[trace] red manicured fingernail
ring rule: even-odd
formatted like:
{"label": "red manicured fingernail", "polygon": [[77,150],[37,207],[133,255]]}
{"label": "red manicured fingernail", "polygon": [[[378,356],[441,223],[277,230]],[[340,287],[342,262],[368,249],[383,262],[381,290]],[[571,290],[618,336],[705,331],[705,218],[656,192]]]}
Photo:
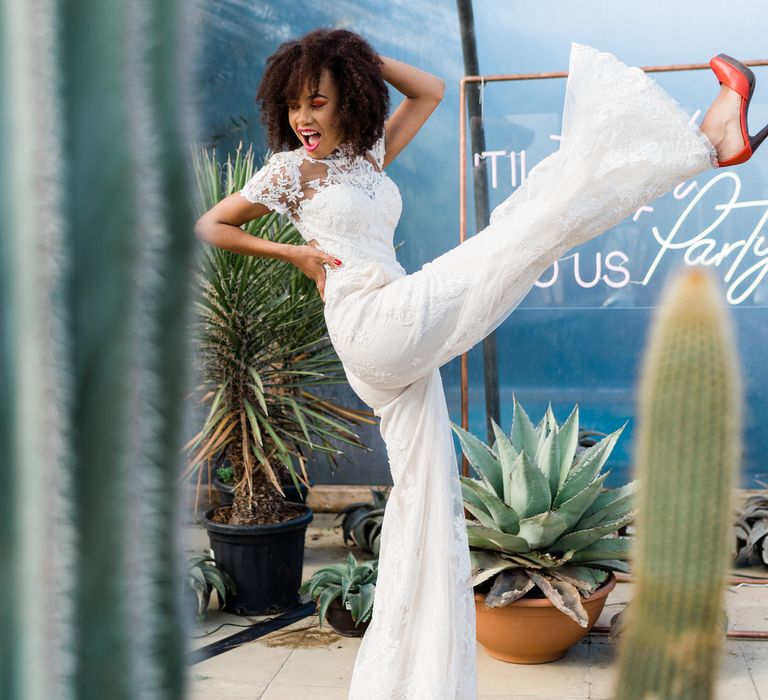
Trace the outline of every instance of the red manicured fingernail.
{"label": "red manicured fingernail", "polygon": [[342,261],[338,259],[334,259],[334,261],[337,265],[341,265],[342,263]]}

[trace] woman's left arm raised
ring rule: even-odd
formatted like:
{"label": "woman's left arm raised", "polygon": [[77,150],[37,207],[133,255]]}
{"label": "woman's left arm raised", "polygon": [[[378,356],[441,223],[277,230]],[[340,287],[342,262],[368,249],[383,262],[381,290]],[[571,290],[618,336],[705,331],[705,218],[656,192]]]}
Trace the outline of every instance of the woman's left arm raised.
{"label": "woman's left arm raised", "polygon": [[436,76],[408,64],[389,57],[379,56],[382,61],[382,77],[406,97],[385,122],[385,153],[384,166],[388,165],[403,148],[409,143],[441,101],[444,94],[445,84],[443,80]]}

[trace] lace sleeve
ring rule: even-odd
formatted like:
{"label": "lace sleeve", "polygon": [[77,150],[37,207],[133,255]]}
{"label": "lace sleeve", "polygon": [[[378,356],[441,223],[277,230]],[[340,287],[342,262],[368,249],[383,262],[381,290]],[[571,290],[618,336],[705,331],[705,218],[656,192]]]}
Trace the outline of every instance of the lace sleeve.
{"label": "lace sleeve", "polygon": [[302,195],[297,164],[291,158],[291,152],[276,152],[269,158],[268,162],[251,177],[239,193],[250,202],[263,204],[272,210],[282,214],[288,214],[295,210]]}

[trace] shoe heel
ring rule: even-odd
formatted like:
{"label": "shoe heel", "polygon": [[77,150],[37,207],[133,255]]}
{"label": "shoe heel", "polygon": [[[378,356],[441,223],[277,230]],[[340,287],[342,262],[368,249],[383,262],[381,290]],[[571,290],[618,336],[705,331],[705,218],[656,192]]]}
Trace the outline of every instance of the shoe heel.
{"label": "shoe heel", "polygon": [[754,136],[750,138],[750,145],[753,153],[766,139],[768,136],[768,124],[763,129]]}

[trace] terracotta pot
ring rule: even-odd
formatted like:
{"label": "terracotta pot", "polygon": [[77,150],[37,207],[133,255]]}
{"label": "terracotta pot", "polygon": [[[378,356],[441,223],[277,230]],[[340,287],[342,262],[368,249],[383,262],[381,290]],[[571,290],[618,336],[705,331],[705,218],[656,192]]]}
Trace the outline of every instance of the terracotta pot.
{"label": "terracotta pot", "polygon": [[352,637],[362,637],[370,623],[370,619],[356,626],[351,614],[352,613],[341,606],[340,598],[336,598],[330,604],[326,612],[326,620],[338,635]]}
{"label": "terracotta pot", "polygon": [[477,639],[490,655],[502,661],[521,664],[533,664],[551,662],[563,657],[571,646],[584,637],[595,624],[603,608],[608,595],[616,585],[615,575],[611,573],[606,583],[586,599],[581,599],[588,616],[588,627],[584,628],[553,606],[547,598],[522,598],[506,606],[498,608],[487,608],[484,602],[485,594],[475,593],[477,629]]}

